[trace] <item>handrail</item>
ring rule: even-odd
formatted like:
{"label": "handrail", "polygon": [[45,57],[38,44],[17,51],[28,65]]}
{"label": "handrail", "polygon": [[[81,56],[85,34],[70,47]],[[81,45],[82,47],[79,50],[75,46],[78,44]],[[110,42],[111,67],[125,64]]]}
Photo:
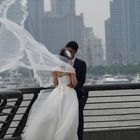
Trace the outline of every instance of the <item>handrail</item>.
{"label": "handrail", "polygon": [[86,85],[85,88],[87,91],[96,91],[111,90],[120,90],[135,89],[140,89],[140,83],[125,83],[127,84],[123,83],[121,84],[104,84],[90,85]]}
{"label": "handrail", "polygon": [[[115,124],[119,122],[121,122],[122,125],[126,121],[131,123],[139,121],[140,120],[136,117],[140,114],[140,112],[136,112],[136,109],[140,109],[140,94],[138,93],[124,94],[120,94],[120,92],[116,92],[116,90],[127,90],[140,89],[140,84],[139,83],[135,84],[123,84],[101,85],[95,85],[85,86],[85,90],[89,93],[89,97],[84,111],[85,123],[85,131],[98,131],[114,129],[140,128],[140,124],[136,124],[132,125],[129,127],[120,125],[120,126],[115,125],[113,126],[108,126],[108,124],[113,122]],[[18,100],[18,110],[15,110],[15,114],[14,115],[15,119],[10,120],[10,124],[14,123],[18,121],[18,125],[16,126],[9,126],[9,129],[14,129],[14,130],[11,134],[7,129],[3,136],[0,132],[0,140],[1,139],[10,137],[9,138],[9,139],[13,138],[18,139],[22,134],[24,130],[28,116],[28,114],[33,104],[37,98],[41,90],[49,90],[53,89],[53,87],[43,88],[34,87],[32,88],[24,88],[9,90],[4,90],[4,92],[0,90],[0,100],[1,98],[0,107],[0,118],[3,114],[1,112],[11,107],[12,108],[14,106],[6,106],[6,104],[17,101]],[[114,89],[115,93],[116,94],[105,94],[101,91],[113,91]],[[1,132],[1,125],[4,121],[0,119],[0,130]],[[128,111],[124,113],[122,112],[117,112],[121,110],[123,111],[126,110]],[[112,104],[122,105],[120,106],[112,106]],[[4,116],[5,115],[10,116],[10,112],[9,114],[5,112]],[[101,122],[106,124],[105,126],[101,126]],[[115,117],[118,116],[119,120],[112,118]],[[128,102],[132,105],[125,106]],[[28,100],[28,95],[33,96],[29,99]],[[128,101],[123,99],[127,98],[129,100]],[[118,100],[118,98],[122,98],[122,100]],[[28,102],[28,105],[25,104],[25,102]],[[136,116],[133,119],[132,115]],[[129,117],[125,119],[124,120],[125,116]],[[17,99],[16,100],[14,100],[15,96]],[[98,93],[94,93],[96,92],[100,92],[100,94]],[[132,104],[136,102],[136,105]],[[21,110],[25,110],[22,113]],[[113,110],[113,113],[109,112]],[[109,119],[105,118],[109,116]],[[17,95],[20,96],[17,98]],[[20,116],[20,119],[17,118]],[[13,105],[16,106],[17,108],[17,105]],[[20,99],[21,102],[19,102]],[[97,125],[100,124],[100,126]],[[93,91],[95,92],[90,92]]]}

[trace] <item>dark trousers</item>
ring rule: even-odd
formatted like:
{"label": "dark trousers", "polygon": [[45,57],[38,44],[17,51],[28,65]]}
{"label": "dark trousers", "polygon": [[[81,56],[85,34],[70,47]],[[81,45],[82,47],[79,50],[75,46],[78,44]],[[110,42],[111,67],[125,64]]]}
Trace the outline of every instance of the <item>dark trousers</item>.
{"label": "dark trousers", "polygon": [[78,140],[83,140],[83,136],[84,126],[84,117],[83,113],[84,107],[86,103],[88,97],[88,93],[84,90],[78,90],[77,92],[79,103],[79,119],[78,134]]}
{"label": "dark trousers", "polygon": [[78,140],[83,140],[83,136],[84,126],[84,118],[83,113],[83,109],[79,104],[79,120],[78,133]]}

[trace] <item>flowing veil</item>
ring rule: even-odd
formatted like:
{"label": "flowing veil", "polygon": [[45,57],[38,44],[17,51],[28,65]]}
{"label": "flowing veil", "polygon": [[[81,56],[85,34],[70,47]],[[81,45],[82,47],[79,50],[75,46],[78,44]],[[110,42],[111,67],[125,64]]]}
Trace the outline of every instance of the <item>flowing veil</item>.
{"label": "flowing veil", "polygon": [[[73,72],[74,72],[74,68],[64,61],[60,57],[55,55],[48,51],[47,47],[42,44],[34,39],[30,33],[24,28],[24,23],[28,15],[27,6],[28,1],[26,0],[1,0],[0,5],[0,58],[0,71],[1,73],[6,71],[11,70],[18,68],[22,70],[27,69],[25,70],[32,71],[34,78],[39,82],[40,86],[46,86],[47,84],[48,79],[47,79],[52,71]],[[16,4],[17,9],[14,9]],[[10,14],[12,13],[13,15]]]}

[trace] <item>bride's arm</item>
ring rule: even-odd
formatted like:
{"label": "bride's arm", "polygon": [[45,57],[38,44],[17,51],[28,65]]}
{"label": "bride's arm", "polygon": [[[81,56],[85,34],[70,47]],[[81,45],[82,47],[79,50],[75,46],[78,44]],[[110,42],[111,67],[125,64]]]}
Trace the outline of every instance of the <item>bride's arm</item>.
{"label": "bride's arm", "polygon": [[78,83],[76,78],[76,74],[75,73],[71,73],[70,76],[70,80],[73,87],[75,87],[77,84]]}
{"label": "bride's arm", "polygon": [[53,73],[53,82],[56,87],[58,85],[58,81],[57,72],[53,72],[52,75]]}

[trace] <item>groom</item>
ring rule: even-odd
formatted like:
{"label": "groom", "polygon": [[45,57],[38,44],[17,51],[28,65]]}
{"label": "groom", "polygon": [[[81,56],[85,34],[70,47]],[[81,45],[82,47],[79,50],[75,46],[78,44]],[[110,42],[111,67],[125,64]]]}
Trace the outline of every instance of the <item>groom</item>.
{"label": "groom", "polygon": [[78,42],[72,41],[71,41],[66,44],[66,49],[70,52],[72,57],[71,58],[71,62],[70,60],[71,66],[72,64],[75,69],[76,73],[76,77],[78,82],[77,86],[75,88],[79,102],[79,121],[78,134],[78,138],[79,140],[83,140],[83,136],[84,122],[83,110],[86,103],[88,97],[88,93],[84,90],[83,84],[85,83],[86,73],[86,63],[84,61],[77,58],[76,57],[77,52],[79,47],[77,43]]}

